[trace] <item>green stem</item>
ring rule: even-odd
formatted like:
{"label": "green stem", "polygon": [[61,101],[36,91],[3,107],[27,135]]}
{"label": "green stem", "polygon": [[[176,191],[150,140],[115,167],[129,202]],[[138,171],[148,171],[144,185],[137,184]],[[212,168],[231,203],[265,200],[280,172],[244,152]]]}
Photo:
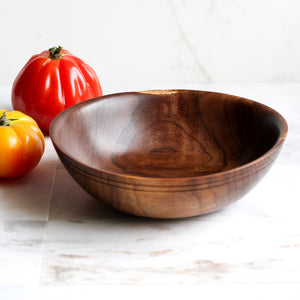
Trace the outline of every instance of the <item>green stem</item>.
{"label": "green stem", "polygon": [[14,121],[18,119],[7,119],[6,112],[3,112],[2,116],[0,118],[0,126],[10,126],[10,121]]}
{"label": "green stem", "polygon": [[0,126],[9,126],[10,124],[10,123],[6,116],[6,112],[3,112],[2,116],[0,118]]}
{"label": "green stem", "polygon": [[61,59],[63,55],[62,56],[62,51],[63,47],[61,46],[57,46],[59,47],[53,47],[49,49],[49,58],[54,59],[54,60]]}

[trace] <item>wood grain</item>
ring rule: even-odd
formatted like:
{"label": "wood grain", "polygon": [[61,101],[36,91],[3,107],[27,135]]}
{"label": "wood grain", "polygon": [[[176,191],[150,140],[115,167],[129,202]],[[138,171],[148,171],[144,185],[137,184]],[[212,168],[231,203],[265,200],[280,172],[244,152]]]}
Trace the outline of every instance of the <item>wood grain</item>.
{"label": "wood grain", "polygon": [[83,102],[68,109],[59,115],[51,125],[50,135],[59,156],[73,178],[88,192],[96,198],[114,208],[133,215],[161,218],[176,218],[193,216],[215,211],[240,198],[254,186],[268,170],[277,156],[287,133],[287,125],[282,116],[272,109],[254,101],[230,95],[202,91],[180,90],[159,90],[151,91],[114,94]]}

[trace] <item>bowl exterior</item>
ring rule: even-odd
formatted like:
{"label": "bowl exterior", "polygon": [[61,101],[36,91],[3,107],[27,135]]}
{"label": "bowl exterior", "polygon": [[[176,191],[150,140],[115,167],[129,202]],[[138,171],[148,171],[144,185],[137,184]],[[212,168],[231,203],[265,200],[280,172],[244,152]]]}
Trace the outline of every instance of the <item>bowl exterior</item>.
{"label": "bowl exterior", "polygon": [[64,165],[70,174],[81,187],[96,199],[117,210],[130,214],[143,217],[160,218],[183,218],[206,214],[219,210],[231,203],[239,199],[249,192],[261,179],[265,175],[279,154],[282,144],[273,151],[256,161],[237,169],[208,176],[168,180],[149,179],[145,178],[119,177],[115,175],[93,171],[88,172],[80,165],[67,156],[56,147],[57,152]]}

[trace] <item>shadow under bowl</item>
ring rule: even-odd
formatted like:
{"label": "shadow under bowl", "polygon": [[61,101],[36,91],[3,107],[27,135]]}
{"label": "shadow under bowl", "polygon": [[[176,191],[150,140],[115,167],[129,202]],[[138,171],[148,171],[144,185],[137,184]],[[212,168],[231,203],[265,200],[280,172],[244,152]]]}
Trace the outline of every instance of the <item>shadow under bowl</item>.
{"label": "shadow under bowl", "polygon": [[68,171],[81,187],[95,198],[120,211],[140,216],[159,218],[179,218],[200,215],[218,210],[245,195],[263,176],[267,172],[278,155],[287,133],[287,123],[278,112],[258,102],[235,96],[220,93],[188,90],[157,90],[151,91],[113,94],[89,100],[75,105],[65,110],[55,118],[50,127],[50,137],[61,160]]}

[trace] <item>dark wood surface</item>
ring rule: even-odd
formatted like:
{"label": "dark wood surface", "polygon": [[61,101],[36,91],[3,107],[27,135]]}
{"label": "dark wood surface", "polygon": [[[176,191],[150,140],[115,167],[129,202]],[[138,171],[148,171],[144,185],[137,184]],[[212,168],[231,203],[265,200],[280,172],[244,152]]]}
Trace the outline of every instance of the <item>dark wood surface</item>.
{"label": "dark wood surface", "polygon": [[115,209],[140,216],[162,218],[176,218],[193,216],[208,213],[219,209],[240,198],[252,188],[268,170],[277,156],[287,133],[287,125],[284,119],[274,110],[256,102],[238,97],[224,94],[200,91],[168,90],[166,91],[151,91],[110,95],[78,104],[61,113],[51,125],[50,135],[59,156],[71,175],[87,192]]}

